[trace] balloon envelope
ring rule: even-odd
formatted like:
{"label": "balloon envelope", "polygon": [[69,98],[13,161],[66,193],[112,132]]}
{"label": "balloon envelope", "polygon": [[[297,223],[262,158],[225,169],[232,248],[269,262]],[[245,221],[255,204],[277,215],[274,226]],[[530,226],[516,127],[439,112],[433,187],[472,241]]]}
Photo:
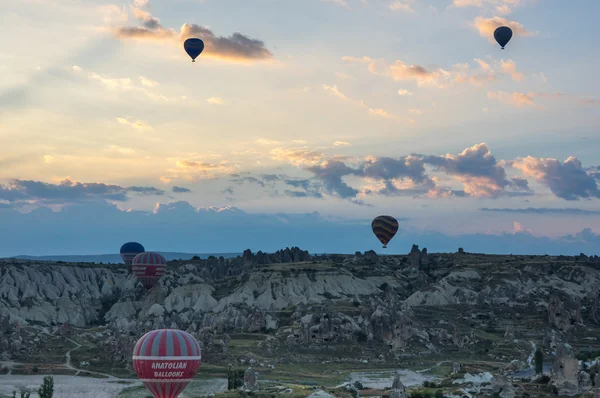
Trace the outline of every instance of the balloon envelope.
{"label": "balloon envelope", "polygon": [[188,38],[184,43],[184,48],[187,53],[192,59],[192,61],[196,61],[195,60],[202,52],[204,48],[204,43],[201,39],[195,38]]}
{"label": "balloon envelope", "polygon": [[383,215],[375,218],[372,222],[372,229],[374,233],[383,245],[384,248],[395,235],[397,233],[399,225],[397,220],[394,217]]}
{"label": "balloon envelope", "polygon": [[121,246],[120,253],[121,257],[126,264],[131,265],[133,259],[136,255],[145,251],[144,247],[140,243],[134,242],[127,242]]}
{"label": "balloon envelope", "polygon": [[200,366],[201,356],[201,350],[197,341],[187,332],[174,329],[161,329],[148,332],[138,340],[133,351],[133,367],[140,380],[155,398],[176,398],[185,388],[193,378]]}
{"label": "balloon envelope", "polygon": [[145,288],[149,289],[154,286],[165,273],[167,263],[165,258],[158,253],[152,252],[145,252],[136,255],[132,261],[132,269],[133,273],[140,281]]}
{"label": "balloon envelope", "polygon": [[512,36],[512,31],[509,27],[503,26],[502,27],[498,27],[494,32],[494,37],[500,46],[504,49],[505,45],[509,42]]}

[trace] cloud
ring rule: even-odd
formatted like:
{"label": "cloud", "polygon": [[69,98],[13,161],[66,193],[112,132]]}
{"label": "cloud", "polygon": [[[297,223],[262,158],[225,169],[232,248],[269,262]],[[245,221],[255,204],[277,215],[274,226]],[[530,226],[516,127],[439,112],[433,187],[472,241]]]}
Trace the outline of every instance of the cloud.
{"label": "cloud", "polygon": [[125,155],[131,155],[135,153],[136,152],[135,149],[122,147],[115,145],[110,145],[110,150]]}
{"label": "cloud", "polygon": [[413,94],[413,93],[405,89],[400,89],[397,91],[398,95],[403,96],[412,96]]}
{"label": "cloud", "polygon": [[49,164],[54,162],[55,160],[55,158],[51,155],[44,155],[43,157],[44,163],[45,163]]}
{"label": "cloud", "polygon": [[491,65],[485,61],[478,58],[474,58],[474,59],[478,64],[482,70],[487,72],[492,70],[491,67]]}
{"label": "cloud", "polygon": [[65,179],[58,184],[47,183],[39,181],[14,179],[10,181],[9,186],[4,186],[0,185],[0,200],[17,203],[26,201],[30,203],[41,204],[58,204],[73,203],[94,200],[99,200],[128,201],[127,193],[134,193],[145,196],[152,195],[163,195],[165,191],[152,187],[143,187],[137,186],[123,187],[118,185],[114,185],[101,183],[90,183],[74,182],[69,179]]}
{"label": "cloud", "polygon": [[224,105],[224,101],[221,98],[217,97],[211,97],[206,100],[209,104],[218,105]]}
{"label": "cloud", "polygon": [[515,7],[519,6],[520,0],[453,0],[452,6],[461,8],[462,7],[478,7],[480,8],[485,7],[495,11],[502,14],[510,14],[512,11],[511,7]]}
{"label": "cloud", "polygon": [[350,80],[354,79],[354,77],[348,74],[341,72],[337,72],[335,73],[336,77],[337,77],[341,79]]}
{"label": "cloud", "polygon": [[517,72],[516,68],[516,64],[511,58],[507,61],[501,60],[501,66],[503,73],[508,74],[510,75],[513,80],[518,81],[522,80],[524,76],[523,73]]}
{"label": "cloud", "polygon": [[213,179],[227,174],[231,174],[236,167],[227,161],[222,161],[219,163],[212,163],[182,159],[179,160],[175,160],[175,169],[167,169],[167,175],[161,177],[161,180],[166,183],[176,180],[183,180],[193,182],[203,179]]}
{"label": "cloud", "polygon": [[393,118],[393,116],[391,115],[386,111],[382,109],[375,109],[369,108],[369,115],[373,116],[377,116],[385,118]]}
{"label": "cloud", "polygon": [[388,8],[393,11],[401,11],[411,13],[416,12],[412,9],[411,5],[414,4],[414,0],[395,0],[389,4]]}
{"label": "cloud", "polygon": [[301,190],[297,190],[293,191],[289,190],[284,190],[284,194],[287,196],[300,198],[304,197],[321,198],[324,196],[319,192],[319,187],[307,179],[285,179],[284,182],[285,184]]}
{"label": "cloud", "polygon": [[138,86],[134,84],[132,80],[128,78],[114,78],[96,73],[93,72],[88,75],[89,79],[102,85],[109,90],[120,92],[131,92],[143,94],[147,97],[155,101],[167,102],[170,99],[163,95],[149,90],[145,87],[151,87],[147,85]]}
{"label": "cloud", "polygon": [[111,5],[103,5],[95,7],[99,13],[104,15],[103,22],[110,25],[115,24],[122,24],[128,22],[128,15],[127,8],[122,6],[122,7],[115,5],[109,4]]}
{"label": "cloud", "polygon": [[580,215],[584,216],[591,215],[600,215],[600,210],[590,210],[574,208],[534,208],[530,207],[528,208],[480,208],[479,211],[487,212],[504,213],[534,214],[541,215]]}
{"label": "cloud", "polygon": [[149,125],[148,125],[143,122],[139,120],[135,121],[132,121],[130,117],[128,116],[125,118],[117,117],[116,119],[118,123],[129,126],[135,129],[141,129],[139,130],[148,129],[149,127]]}
{"label": "cloud", "polygon": [[580,161],[576,158],[571,156],[563,162],[552,158],[537,158],[530,156],[523,158],[519,158],[506,163],[519,170],[526,176],[535,177],[538,182],[546,186],[558,197],[567,200],[578,200],[584,198],[600,198],[600,191],[594,177],[590,175],[584,170]]}
{"label": "cloud", "polygon": [[173,186],[172,188],[172,192],[177,193],[189,193],[193,192],[189,189],[184,187]]}
{"label": "cloud", "polygon": [[279,145],[282,143],[279,141],[262,138],[260,138],[256,140],[256,143],[260,145],[267,146]]}
{"label": "cloud", "polygon": [[510,27],[513,33],[513,36],[535,36],[539,34],[539,32],[531,32],[525,29],[523,25],[517,22],[508,20],[502,17],[495,16],[491,18],[476,17],[472,25],[478,30],[480,35],[487,38],[490,43],[496,43],[492,33],[500,26],[506,26]]}
{"label": "cloud", "polygon": [[334,141],[333,144],[335,146],[352,146],[352,144],[348,142],[342,141]]}
{"label": "cloud", "polygon": [[522,224],[517,221],[514,221],[513,224],[513,233],[516,234],[522,234],[524,233],[528,234],[532,234],[532,231],[529,229],[525,228]]}
{"label": "cloud", "polygon": [[360,192],[356,189],[351,187],[342,181],[342,177],[359,173],[358,171],[349,167],[343,162],[336,160],[327,160],[318,165],[305,168],[314,174],[315,178],[323,184],[322,188],[326,193],[338,196],[342,198],[353,198]]}
{"label": "cloud", "polygon": [[331,86],[325,85],[323,85],[323,89],[332,95],[333,95],[345,101],[349,101],[349,99],[347,96],[340,92],[336,85]]}
{"label": "cloud", "polygon": [[349,5],[345,0],[322,0],[322,1],[331,3],[335,4],[339,6],[346,7],[350,6]]}
{"label": "cloud", "polygon": [[518,92],[508,93],[501,91],[493,92],[489,91],[488,94],[488,98],[497,100],[503,103],[513,105],[519,107],[528,106],[535,107],[537,106],[533,99],[535,95],[532,93],[527,94]]}
{"label": "cloud", "polygon": [[330,94],[340,99],[351,103],[359,107],[368,109],[368,114],[371,116],[383,117],[384,118],[391,119],[396,118],[386,111],[382,109],[377,109],[371,108],[362,101],[358,101],[351,99],[344,94],[340,92],[336,85],[331,86],[323,85],[324,90]]}
{"label": "cloud", "polygon": [[143,86],[150,87],[154,87],[158,85],[159,84],[155,81],[142,76],[140,76],[140,80]]}
{"label": "cloud", "polygon": [[422,66],[407,64],[400,60],[396,60],[393,64],[388,64],[384,59],[373,59],[369,57],[364,57],[360,58],[349,56],[345,56],[341,59],[346,62],[361,63],[366,63],[370,72],[377,75],[389,77],[397,81],[411,80],[416,82],[420,86],[431,86],[443,88],[448,85],[444,82],[450,78],[450,73],[440,68],[429,70]]}
{"label": "cloud", "polygon": [[178,33],[173,29],[163,27],[158,18],[152,16],[147,9],[148,3],[135,5],[131,8],[134,18],[138,20],[142,26],[113,27],[113,31],[116,38],[123,39],[170,41],[179,46],[189,37],[197,37],[204,41],[205,46],[202,56],[231,61],[245,62],[254,61],[269,60],[273,58],[273,54],[266,48],[263,41],[251,38],[236,31],[230,36],[217,36],[208,28],[195,24],[184,23]]}
{"label": "cloud", "polygon": [[272,160],[284,161],[296,166],[308,166],[316,164],[322,161],[325,155],[323,153],[311,150],[307,147],[285,148],[276,148],[270,151],[270,156]]}
{"label": "cloud", "polygon": [[251,176],[245,176],[233,175],[236,176],[232,179],[230,181],[237,184],[242,184],[246,182],[256,184],[264,188],[265,187],[265,183],[261,180],[255,177]]}
{"label": "cloud", "polygon": [[[313,174],[312,180],[318,183],[312,189],[325,194],[347,199],[355,198],[360,195],[381,195],[388,196],[411,195],[426,195],[431,198],[471,197],[488,197],[495,198],[502,197],[529,196],[533,195],[527,179],[519,177],[508,178],[502,162],[497,162],[486,143],[481,143],[468,148],[456,155],[448,154],[444,156],[411,154],[397,158],[368,156],[362,160],[353,160],[354,166],[348,166],[341,157],[326,158],[323,153],[311,151],[307,148],[295,149],[278,149],[273,152],[275,159],[289,162]],[[425,165],[434,166],[434,172],[446,174],[463,185],[463,190],[441,185],[439,177],[427,175]],[[358,177],[365,185],[354,187],[345,182],[344,178],[349,176]]]}
{"label": "cloud", "polygon": [[522,179],[515,182],[508,180],[504,169],[496,160],[486,143],[480,143],[464,150],[464,151],[457,155],[448,154],[444,156],[428,156],[424,158],[425,162],[435,166],[440,170],[448,174],[456,177],[464,186],[464,190],[468,195],[475,196],[481,196],[496,197],[508,194],[504,189],[510,187],[515,188],[514,194],[524,191],[527,192],[528,188],[527,184]]}

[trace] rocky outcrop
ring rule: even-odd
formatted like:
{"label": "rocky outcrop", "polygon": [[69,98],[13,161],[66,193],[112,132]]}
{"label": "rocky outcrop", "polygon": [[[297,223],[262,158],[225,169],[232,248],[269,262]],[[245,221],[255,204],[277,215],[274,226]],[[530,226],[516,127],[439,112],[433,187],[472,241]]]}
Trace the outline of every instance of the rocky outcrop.
{"label": "rocky outcrop", "polygon": [[579,394],[583,394],[591,390],[592,388],[592,382],[590,374],[584,371],[580,371],[579,374],[578,387],[579,385]]}
{"label": "rocky outcrop", "polygon": [[[363,254],[311,256],[296,247],[271,254],[246,252],[235,259],[212,258],[169,263],[166,274],[152,290],[147,291],[120,265],[72,264],[15,260],[0,263],[0,331],[0,356],[25,356],[36,346],[28,343],[33,337],[45,338],[43,334],[32,335],[31,329],[54,331],[67,322],[76,333],[94,326],[104,337],[96,343],[117,361],[135,342],[135,338],[152,329],[168,327],[186,330],[195,336],[208,354],[229,352],[229,335],[244,333],[269,334],[256,346],[270,354],[300,346],[331,350],[336,343],[348,343],[355,348],[369,342],[369,350],[361,353],[370,360],[381,356],[398,358],[408,352],[433,353],[451,347],[469,350],[489,333],[474,333],[478,329],[506,332],[504,344],[513,344],[515,339],[534,340],[527,328],[530,317],[543,313],[536,326],[537,340],[552,348],[572,339],[573,333],[584,327],[581,318],[581,309],[590,314],[600,283],[600,272],[597,267],[572,257],[488,256],[469,254],[428,254],[415,246],[412,256],[379,256],[371,250]],[[511,362],[495,349],[501,343],[494,341],[485,355],[496,361]],[[573,381],[571,376],[557,376],[557,386],[568,389]],[[410,266],[418,251],[418,268]],[[446,305],[452,316],[440,315]],[[524,359],[530,353],[519,347]]]}
{"label": "rocky outcrop", "polygon": [[573,355],[571,347],[566,344],[562,344],[557,347],[555,358],[553,362],[551,381],[551,385],[559,396],[576,396],[579,392],[579,365],[578,361]]}
{"label": "rocky outcrop", "polygon": [[501,398],[515,398],[515,389],[512,384],[505,375],[498,375],[493,378],[491,386],[492,392]]}
{"label": "rocky outcrop", "polygon": [[554,293],[551,297],[548,306],[548,319],[550,324],[559,330],[565,332],[567,331],[575,324],[581,323],[581,312],[579,304],[569,297],[564,297],[564,302],[559,293]]}
{"label": "rocky outcrop", "polygon": [[255,391],[259,389],[258,376],[258,375],[250,366],[245,372],[243,377],[244,389],[251,391]]}
{"label": "rocky outcrop", "polygon": [[400,376],[400,372],[396,370],[392,385],[392,388],[389,397],[392,398],[405,398],[407,397],[405,385],[402,382]]}

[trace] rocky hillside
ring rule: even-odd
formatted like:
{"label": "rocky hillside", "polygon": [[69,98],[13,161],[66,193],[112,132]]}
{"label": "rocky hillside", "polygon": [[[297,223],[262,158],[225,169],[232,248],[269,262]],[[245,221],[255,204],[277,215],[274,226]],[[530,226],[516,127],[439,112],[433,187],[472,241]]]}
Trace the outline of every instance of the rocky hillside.
{"label": "rocky hillside", "polygon": [[130,371],[130,352],[137,339],[146,331],[164,327],[184,329],[194,334],[203,346],[203,357],[212,364],[223,364],[227,361],[255,362],[264,367],[293,362],[358,361],[375,365],[399,361],[418,363],[443,360],[479,360],[494,366],[514,360],[526,361],[535,345],[542,346],[549,355],[559,342],[569,342],[579,356],[591,356],[600,346],[596,338],[600,321],[600,262],[597,257],[505,256],[459,253],[429,254],[415,246],[407,256],[380,256],[373,252],[339,255],[312,256],[298,248],[286,249],[272,254],[244,252],[242,257],[170,262],[165,277],[147,293],[123,265],[78,264],[8,260],[0,265],[0,360],[64,363],[64,338],[75,340],[83,346],[72,354],[73,361],[86,364],[89,368],[113,373]]}

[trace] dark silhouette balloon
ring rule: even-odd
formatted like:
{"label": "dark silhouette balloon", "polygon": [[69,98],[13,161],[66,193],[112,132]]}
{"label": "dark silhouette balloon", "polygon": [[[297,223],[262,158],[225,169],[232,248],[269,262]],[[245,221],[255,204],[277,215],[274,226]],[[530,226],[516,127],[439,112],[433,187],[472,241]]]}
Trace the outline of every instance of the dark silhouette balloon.
{"label": "dark silhouette balloon", "polygon": [[201,54],[204,49],[204,43],[201,39],[195,38],[188,38],[184,43],[184,48],[188,55],[192,58],[192,62],[195,62],[195,59]]}
{"label": "dark silhouette balloon", "polygon": [[153,252],[144,252],[135,256],[132,262],[132,269],[133,273],[147,290],[151,289],[166,272],[167,261],[161,254]]}
{"label": "dark silhouette balloon", "polygon": [[382,215],[375,218],[372,222],[372,229],[374,233],[383,245],[383,248],[386,248],[390,240],[394,237],[398,230],[399,225],[397,220],[394,217]]}
{"label": "dark silhouette balloon", "polygon": [[122,259],[127,265],[131,265],[133,259],[136,255],[145,251],[144,247],[140,243],[134,242],[127,242],[121,246],[120,253]]}
{"label": "dark silhouette balloon", "polygon": [[505,26],[502,26],[497,28],[494,32],[494,37],[495,39],[501,47],[503,49],[510,40],[512,37],[512,31],[509,27]]}

